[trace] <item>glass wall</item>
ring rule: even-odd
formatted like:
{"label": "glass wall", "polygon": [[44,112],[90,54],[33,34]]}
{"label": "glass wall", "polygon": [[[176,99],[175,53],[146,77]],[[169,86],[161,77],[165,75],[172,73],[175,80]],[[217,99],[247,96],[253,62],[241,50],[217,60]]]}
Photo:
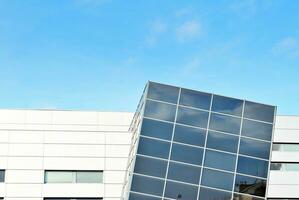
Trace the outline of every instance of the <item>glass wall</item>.
{"label": "glass wall", "polygon": [[45,183],[103,183],[103,172],[101,171],[45,171],[44,180]]}

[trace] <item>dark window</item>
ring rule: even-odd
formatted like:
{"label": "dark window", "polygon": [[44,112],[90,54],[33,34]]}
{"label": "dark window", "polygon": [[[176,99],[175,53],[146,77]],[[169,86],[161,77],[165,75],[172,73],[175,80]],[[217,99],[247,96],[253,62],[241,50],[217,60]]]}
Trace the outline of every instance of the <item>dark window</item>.
{"label": "dark window", "polygon": [[224,113],[233,115],[240,116],[242,115],[243,103],[243,101],[242,100],[225,97],[216,95],[213,96],[212,111]]}
{"label": "dark window", "polygon": [[206,150],[204,166],[208,167],[213,168],[230,171],[234,171],[235,170],[236,160],[236,155],[229,154],[215,151],[207,150]]}
{"label": "dark window", "polygon": [[0,182],[5,182],[5,170],[0,170]]}
{"label": "dark window", "polygon": [[171,156],[171,160],[172,160],[189,163],[199,165],[201,165],[202,161],[203,151],[203,149],[193,147],[182,145],[177,144],[173,144],[172,149]]}
{"label": "dark window", "polygon": [[269,159],[270,147],[270,143],[266,142],[259,141],[250,139],[241,138],[240,145],[239,153],[242,154],[255,157],[266,159]]}
{"label": "dark window", "polygon": [[158,198],[150,196],[142,195],[140,194],[130,193],[129,200],[161,200],[161,198]]}
{"label": "dark window", "polygon": [[266,181],[261,179],[239,175],[236,176],[235,185],[235,192],[243,193],[248,194],[254,195],[256,196],[260,196],[264,197],[265,196],[266,186]]}
{"label": "dark window", "polygon": [[200,92],[186,89],[182,89],[181,91],[180,102],[181,105],[189,106],[202,109],[209,110],[210,108],[211,98],[211,94],[205,93]]}
{"label": "dark window", "polygon": [[139,156],[137,156],[135,165],[134,172],[137,173],[153,176],[159,177],[163,177],[164,178],[166,174],[167,162],[162,160],[155,159]]}
{"label": "dark window", "polygon": [[169,166],[168,177],[166,178],[170,179],[185,182],[189,183],[198,184],[199,182],[200,175],[201,171],[201,168],[199,167],[192,166],[178,163],[170,162]]}
{"label": "dark window", "polygon": [[244,117],[252,119],[254,119],[262,121],[270,122],[272,123],[274,119],[274,115],[275,107],[267,105],[260,104],[252,102],[246,101],[245,104],[244,113]]}
{"label": "dark window", "polygon": [[229,192],[225,192],[217,190],[210,189],[201,187],[200,190],[199,200],[231,200],[231,198],[232,194]]}
{"label": "dark window", "polygon": [[240,130],[240,126],[241,120],[240,118],[233,117],[222,115],[212,113],[211,115],[210,124],[210,129],[226,132],[228,132],[234,134],[239,134]]}
{"label": "dark window", "polygon": [[209,113],[204,111],[196,110],[187,108],[179,107],[177,117],[177,123],[185,124],[199,127],[206,128],[207,126],[208,119]]}
{"label": "dark window", "polygon": [[231,152],[236,153],[237,151],[238,146],[238,142],[239,138],[236,136],[229,135],[215,132],[211,131],[208,132],[207,147],[210,148],[217,149],[219,150]]}
{"label": "dark window", "polygon": [[230,173],[223,172],[207,169],[203,169],[202,181],[202,185],[215,188],[227,190],[231,191],[233,186],[233,183],[234,175]]}
{"label": "dark window", "polygon": [[155,157],[166,158],[167,160],[169,153],[170,143],[146,138],[140,137],[139,146],[138,144],[138,149],[137,153],[151,156]]}
{"label": "dark window", "polygon": [[[264,198],[259,198],[251,196],[238,194],[234,194],[233,200],[264,200]],[[269,200],[271,199],[266,199]],[[286,200],[288,199],[283,199]]]}
{"label": "dark window", "polygon": [[166,186],[165,193],[165,197],[174,198],[172,199],[177,199],[179,195],[181,197],[180,200],[187,200],[196,199],[197,197],[198,187],[175,182],[167,181]]}
{"label": "dark window", "polygon": [[268,165],[269,163],[267,161],[259,160],[251,158],[240,156],[238,158],[238,163],[237,172],[244,174],[248,174],[249,175],[262,177],[266,178],[267,177],[268,169]]}
{"label": "dark window", "polygon": [[159,138],[167,140],[171,140],[172,136],[173,128],[173,124],[163,122],[147,119],[143,119],[143,121],[141,131],[141,135],[142,135]]}
{"label": "dark window", "polygon": [[179,92],[179,88],[162,84],[161,84],[150,82],[149,84],[148,93],[147,97],[151,99],[152,99],[169,102],[174,103],[176,104],[177,102]]}
{"label": "dark window", "polygon": [[184,126],[176,125],[175,129],[174,138],[173,140],[177,142],[183,143],[200,146],[204,146],[205,143],[206,131],[201,129],[188,127]]}
{"label": "dark window", "polygon": [[270,166],[270,170],[274,170],[287,171],[299,171],[299,163],[271,163]]}
{"label": "dark window", "polygon": [[242,130],[242,135],[255,138],[271,141],[272,135],[272,128],[273,128],[272,124],[268,124],[249,120],[245,120],[243,121]]}
{"label": "dark window", "polygon": [[173,122],[175,118],[176,106],[168,104],[152,101],[147,100],[146,103],[145,107],[145,111],[144,116],[147,117]]}
{"label": "dark window", "polygon": [[132,191],[138,192],[142,193],[155,195],[160,196],[162,195],[164,186],[164,181],[159,179],[151,178],[137,175],[133,175],[133,178],[131,188]]}

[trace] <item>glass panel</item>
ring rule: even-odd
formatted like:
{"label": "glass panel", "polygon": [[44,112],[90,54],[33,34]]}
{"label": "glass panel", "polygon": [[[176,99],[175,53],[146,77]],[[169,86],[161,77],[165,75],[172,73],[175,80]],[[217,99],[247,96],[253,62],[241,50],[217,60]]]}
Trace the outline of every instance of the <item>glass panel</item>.
{"label": "glass panel", "polygon": [[137,156],[136,159],[134,171],[136,173],[138,173],[153,176],[164,178],[166,174],[167,162],[161,160],[143,157],[141,156]]}
{"label": "glass panel", "polygon": [[[251,196],[244,195],[238,194],[234,194],[234,196],[233,200],[264,200],[264,198],[259,198]],[[268,200],[270,200],[269,198]]]}
{"label": "glass panel", "polygon": [[211,94],[205,93],[200,92],[186,89],[182,89],[181,91],[180,104],[182,105],[189,106],[202,109],[209,110],[210,108],[211,98]]}
{"label": "glass panel", "polygon": [[249,175],[262,177],[266,178],[267,177],[268,169],[268,165],[269,163],[267,161],[259,160],[251,158],[240,156],[238,158],[238,163],[237,172],[244,174],[248,174]]}
{"label": "glass panel", "polygon": [[272,146],[272,150],[274,151],[289,152],[299,152],[299,144],[273,144]]}
{"label": "glass panel", "polygon": [[240,175],[238,175],[236,176],[235,185],[235,191],[241,193],[251,194],[253,195],[265,197],[266,185],[266,181],[261,179],[254,178]]}
{"label": "glass panel", "polygon": [[68,171],[46,171],[45,174],[45,183],[73,183],[74,179],[74,173],[76,172]]}
{"label": "glass panel", "polygon": [[203,149],[192,147],[186,146],[184,145],[174,144],[172,145],[171,160],[172,160],[189,163],[199,165],[201,165],[202,161],[203,151]]}
{"label": "glass panel", "polygon": [[211,131],[208,132],[207,147],[210,148],[217,149],[219,150],[226,151],[230,152],[235,153],[237,152],[239,137],[235,136],[229,135],[224,134]]}
{"label": "glass panel", "polygon": [[247,101],[245,103],[244,113],[244,117],[252,119],[261,120],[259,121],[273,122],[274,116],[275,107],[261,104],[256,103]]}
{"label": "glass panel", "polygon": [[208,117],[209,113],[208,112],[191,109],[187,108],[179,107],[177,117],[177,123],[185,124],[199,127],[206,128],[207,126]]}
{"label": "glass panel", "polygon": [[271,141],[272,135],[272,124],[267,124],[244,119],[243,121],[242,130],[242,135],[255,138]]}
{"label": "glass panel", "polygon": [[145,107],[145,111],[144,116],[147,117],[173,122],[175,118],[176,106],[168,104],[152,101],[147,100],[146,103]]}
{"label": "glass panel", "polygon": [[240,145],[239,153],[242,154],[265,159],[269,159],[270,147],[270,143],[266,142],[259,141],[250,139],[241,138]]}
{"label": "glass panel", "polygon": [[137,192],[148,194],[156,195],[158,196],[162,196],[164,185],[164,181],[157,179],[146,177],[141,176],[137,175],[133,175],[133,178],[131,186],[131,190]]}
{"label": "glass panel", "polygon": [[138,144],[138,149],[137,153],[140,154],[148,155],[150,156],[164,158],[168,159],[170,144],[170,143],[162,141],[140,137],[139,146]]}
{"label": "glass panel", "polygon": [[129,200],[161,200],[161,198],[159,198],[148,196],[138,194],[132,193],[130,193],[130,195]]}
{"label": "glass panel", "polygon": [[206,150],[204,166],[212,168],[220,169],[229,171],[233,171],[235,170],[236,160],[236,155],[229,154],[225,153],[208,150]]}
{"label": "glass panel", "polygon": [[173,128],[173,124],[163,122],[147,119],[143,119],[143,121],[141,131],[141,135],[142,135],[159,138],[167,140],[171,140],[172,136]]}
{"label": "glass panel", "polygon": [[177,199],[180,197],[179,199],[182,200],[187,200],[196,199],[197,197],[198,187],[184,184],[167,181],[166,186],[165,193],[165,197],[167,197]]}
{"label": "glass panel", "polygon": [[98,172],[82,171],[78,171],[76,174],[76,182],[79,183],[103,183],[103,172],[97,171]]}
{"label": "glass panel", "polygon": [[240,118],[233,117],[222,115],[212,113],[211,115],[210,124],[210,129],[226,132],[228,132],[234,134],[239,134],[240,130],[240,126],[241,120]]}
{"label": "glass panel", "polygon": [[204,169],[203,171],[202,180],[202,185],[210,187],[222,189],[231,191],[233,186],[233,183],[234,175],[230,173],[222,172],[208,169]]}
{"label": "glass panel", "polygon": [[186,165],[183,164],[170,162],[168,174],[168,177],[166,178],[170,179],[185,182],[189,183],[198,184],[199,182],[200,175],[201,171],[201,167],[197,167]]}
{"label": "glass panel", "polygon": [[5,182],[5,170],[0,170],[0,182]]}
{"label": "glass panel", "polygon": [[177,125],[176,125],[175,129],[174,138],[173,140],[177,142],[183,143],[200,146],[204,146],[206,134],[206,130],[199,129],[197,128],[193,128]]}
{"label": "glass panel", "polygon": [[270,170],[288,171],[299,171],[299,163],[271,163],[270,166]]}
{"label": "glass panel", "polygon": [[229,192],[225,192],[217,190],[210,189],[201,187],[200,190],[199,200],[231,200],[231,198],[232,194]]}
{"label": "glass panel", "polygon": [[212,111],[224,113],[239,116],[243,115],[242,114],[243,105],[243,101],[238,99],[231,98],[215,95],[213,96]]}
{"label": "glass panel", "polygon": [[174,103],[176,104],[177,102],[179,92],[179,88],[162,84],[161,84],[150,82],[149,85],[147,98],[163,101]]}

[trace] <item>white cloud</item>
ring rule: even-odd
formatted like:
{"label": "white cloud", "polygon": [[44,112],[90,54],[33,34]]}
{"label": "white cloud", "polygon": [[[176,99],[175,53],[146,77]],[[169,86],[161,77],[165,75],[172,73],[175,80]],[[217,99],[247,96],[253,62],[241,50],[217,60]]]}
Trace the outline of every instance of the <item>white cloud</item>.
{"label": "white cloud", "polygon": [[198,38],[201,34],[202,32],[202,28],[201,23],[195,20],[190,20],[185,22],[179,26],[177,27],[176,32],[177,39],[180,41],[186,41]]}
{"label": "white cloud", "polygon": [[149,32],[147,36],[146,37],[146,43],[150,46],[154,46],[158,42],[160,35],[161,35],[167,32],[168,28],[167,23],[161,20],[155,20],[151,22],[149,26]]}
{"label": "white cloud", "polygon": [[299,57],[299,40],[295,38],[291,37],[286,37],[277,42],[278,43],[274,45],[273,50],[274,53],[277,54],[285,55],[291,57]]}

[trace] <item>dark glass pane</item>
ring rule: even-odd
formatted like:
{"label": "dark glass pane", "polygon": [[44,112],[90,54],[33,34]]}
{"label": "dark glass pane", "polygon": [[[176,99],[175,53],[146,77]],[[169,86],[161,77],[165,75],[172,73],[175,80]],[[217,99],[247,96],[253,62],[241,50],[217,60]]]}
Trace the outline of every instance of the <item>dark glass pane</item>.
{"label": "dark glass pane", "polygon": [[181,91],[180,102],[181,105],[189,106],[202,109],[209,110],[210,108],[211,98],[211,94],[195,91],[186,89],[182,89]]}
{"label": "dark glass pane", "polygon": [[242,114],[243,105],[243,101],[238,99],[231,98],[215,95],[213,96],[212,111],[224,113],[239,116],[243,115]]}
{"label": "dark glass pane", "polygon": [[242,138],[240,142],[240,146],[239,153],[242,154],[260,158],[269,159],[270,147],[270,143],[266,142],[259,141],[255,140]]}
{"label": "dark glass pane", "polygon": [[[234,194],[233,200],[264,200],[264,198],[259,198],[251,196],[238,194]],[[269,198],[268,200],[270,200]]]}
{"label": "dark glass pane", "polygon": [[265,197],[266,185],[266,181],[261,179],[254,178],[240,175],[238,175],[236,176],[235,187],[235,191],[241,193],[251,194],[253,195]]}
{"label": "dark glass pane", "polygon": [[179,92],[179,88],[162,84],[161,84],[150,82],[149,84],[148,93],[147,97],[151,99],[152,99],[169,102],[174,103],[176,104],[177,102]]}
{"label": "dark glass pane", "polygon": [[207,147],[210,148],[217,149],[219,150],[231,152],[235,153],[237,152],[239,137],[235,136],[229,135],[224,134],[211,131],[208,132]]}
{"label": "dark glass pane", "polygon": [[165,192],[165,197],[174,198],[172,199],[177,199],[179,194],[181,196],[180,200],[192,200],[197,198],[198,187],[184,184],[168,181],[167,180]]}
{"label": "dark glass pane", "polygon": [[151,178],[137,175],[133,175],[133,178],[131,186],[131,191],[139,192],[141,193],[150,194],[154,195],[161,196],[163,192],[164,183],[165,182],[159,179]]}
{"label": "dark glass pane", "polygon": [[270,166],[270,170],[282,170],[282,163],[271,163]]}
{"label": "dark glass pane", "polygon": [[233,171],[235,170],[236,160],[236,155],[229,154],[225,153],[208,150],[206,150],[204,166],[212,168],[220,169],[229,171]]}
{"label": "dark glass pane", "polygon": [[172,147],[171,160],[172,160],[189,163],[199,165],[203,164],[202,163],[203,149],[193,147],[185,146],[186,145],[173,144]]}
{"label": "dark glass pane", "polygon": [[5,170],[0,170],[0,182],[5,182]]}
{"label": "dark glass pane", "polygon": [[132,193],[130,193],[129,200],[161,200],[161,198],[159,198],[148,196],[138,194]]}
{"label": "dark glass pane", "polygon": [[200,146],[204,146],[205,143],[206,131],[201,129],[188,127],[184,126],[176,125],[175,129],[174,138],[173,140],[177,142],[183,143]]}
{"label": "dark glass pane", "polygon": [[274,115],[275,107],[261,104],[256,103],[247,101],[245,103],[244,113],[244,117],[258,120],[263,121],[270,122],[272,123],[274,119]]}
{"label": "dark glass pane", "polygon": [[200,175],[201,171],[201,168],[199,167],[191,166],[178,163],[170,162],[168,174],[168,177],[166,178],[170,179],[185,182],[189,183],[198,184],[199,182]]}
{"label": "dark glass pane", "polygon": [[242,135],[255,138],[271,141],[272,135],[272,124],[268,124],[249,120],[245,120],[243,121],[242,130]]}
{"label": "dark glass pane", "polygon": [[168,104],[152,101],[147,100],[146,102],[144,116],[147,117],[173,122],[175,118],[176,108],[176,106]]}
{"label": "dark glass pane", "polygon": [[228,132],[234,134],[239,134],[240,130],[240,126],[241,120],[240,118],[233,117],[222,115],[212,113],[211,115],[210,124],[210,129],[226,132]]}
{"label": "dark glass pane", "polygon": [[259,160],[251,158],[240,156],[238,158],[238,163],[237,172],[244,174],[248,174],[249,175],[262,177],[266,178],[267,177],[268,169],[268,165],[269,163],[267,161]]}
{"label": "dark glass pane", "polygon": [[203,169],[202,181],[202,185],[215,188],[227,190],[231,191],[233,186],[233,183],[234,175],[230,173],[223,172],[207,169]]}
{"label": "dark glass pane", "polygon": [[208,117],[209,113],[204,111],[196,110],[187,108],[179,107],[177,117],[177,123],[185,124],[200,127],[205,128],[207,127]]}
{"label": "dark glass pane", "polygon": [[232,194],[229,192],[225,192],[217,190],[210,189],[201,187],[200,190],[199,200],[231,200],[231,198]]}
{"label": "dark glass pane", "polygon": [[137,153],[156,157],[164,158],[168,159],[170,144],[171,143],[146,138],[140,137],[139,146],[138,144],[138,149]]}
{"label": "dark glass pane", "polygon": [[155,159],[139,156],[137,156],[136,159],[134,171],[136,173],[138,173],[153,176],[164,178],[166,174],[167,162],[162,160]]}
{"label": "dark glass pane", "polygon": [[141,135],[142,135],[159,138],[167,140],[171,140],[172,136],[173,128],[173,124],[163,122],[147,119],[143,119],[143,121],[141,131]]}

